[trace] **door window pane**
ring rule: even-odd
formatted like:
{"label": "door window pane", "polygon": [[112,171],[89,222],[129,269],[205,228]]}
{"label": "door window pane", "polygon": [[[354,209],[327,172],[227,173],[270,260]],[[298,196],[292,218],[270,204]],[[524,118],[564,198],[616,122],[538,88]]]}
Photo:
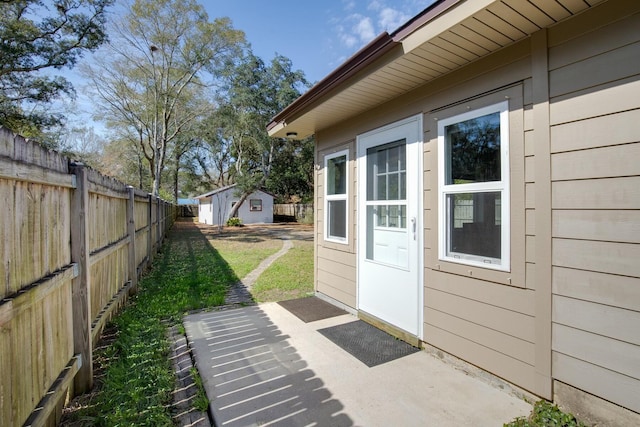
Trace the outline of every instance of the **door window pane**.
{"label": "door window pane", "polygon": [[387,206],[383,205],[379,206],[375,209],[377,221],[376,220],[376,225],[379,227],[386,227],[387,225],[387,221],[388,211]]}
{"label": "door window pane", "polygon": [[402,140],[369,149],[367,151],[367,200],[371,201],[390,200],[404,200],[406,197],[406,149],[405,140]]}
{"label": "door window pane", "polygon": [[389,174],[388,177],[389,183],[388,192],[386,200],[399,200],[399,186],[400,184],[398,172],[393,174]]}
{"label": "door window pane", "polygon": [[381,175],[377,176],[377,196],[375,200],[387,200],[387,177],[386,173]]}
{"label": "door window pane", "polygon": [[397,205],[379,205],[372,208],[376,218],[375,224],[377,227],[400,228],[406,228],[406,205],[402,204]]}
{"label": "door window pane", "polygon": [[398,166],[399,160],[399,148],[397,145],[396,147],[392,147],[387,150],[388,152],[388,170],[389,172],[393,172],[398,171],[399,165]]}

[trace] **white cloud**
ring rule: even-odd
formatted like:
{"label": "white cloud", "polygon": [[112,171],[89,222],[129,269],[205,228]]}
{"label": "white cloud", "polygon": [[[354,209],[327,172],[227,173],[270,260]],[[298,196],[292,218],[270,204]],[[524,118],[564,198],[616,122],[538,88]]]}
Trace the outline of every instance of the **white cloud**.
{"label": "white cloud", "polygon": [[349,34],[344,33],[340,35],[340,39],[345,46],[349,48],[352,48],[357,47],[358,42],[357,38]]}
{"label": "white cloud", "polygon": [[359,37],[360,41],[366,44],[374,38],[375,38],[376,34],[371,18],[367,17],[363,17],[359,16],[356,24],[353,29],[353,32]]}
{"label": "white cloud", "polygon": [[370,0],[365,2],[353,0],[341,0],[342,11],[334,11],[334,15],[330,22],[336,40],[346,49],[352,53],[368,43],[383,32],[393,32],[412,17],[430,4],[434,0],[396,0],[392,2],[388,0]]}
{"label": "white cloud", "polygon": [[377,11],[383,8],[385,6],[384,5],[381,1],[375,0],[372,1],[371,0],[367,6],[367,9],[373,11]]}
{"label": "white cloud", "polygon": [[344,8],[345,11],[350,11],[355,9],[356,7],[356,2],[353,0],[343,0]]}
{"label": "white cloud", "polygon": [[395,30],[411,18],[412,17],[398,10],[386,7],[382,9],[379,13],[379,17],[378,22],[383,31],[391,32]]}

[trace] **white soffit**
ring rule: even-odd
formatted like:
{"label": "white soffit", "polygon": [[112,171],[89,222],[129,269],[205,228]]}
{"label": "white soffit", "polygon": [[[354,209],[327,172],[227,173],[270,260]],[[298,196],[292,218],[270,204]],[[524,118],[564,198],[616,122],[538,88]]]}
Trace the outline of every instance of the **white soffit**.
{"label": "white soffit", "polygon": [[297,132],[299,137],[305,137],[323,129],[355,116],[413,90],[432,80],[466,65],[527,37],[537,31],[555,24],[589,8],[604,0],[468,0],[458,4],[398,41],[402,46],[403,54],[360,78],[346,83],[341,90],[308,108],[285,123],[275,126],[270,132],[271,136],[284,137],[287,132]]}

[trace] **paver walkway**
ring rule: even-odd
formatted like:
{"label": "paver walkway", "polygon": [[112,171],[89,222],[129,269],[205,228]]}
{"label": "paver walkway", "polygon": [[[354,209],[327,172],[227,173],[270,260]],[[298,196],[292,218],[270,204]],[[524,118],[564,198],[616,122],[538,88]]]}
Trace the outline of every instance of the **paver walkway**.
{"label": "paver walkway", "polygon": [[261,262],[258,267],[245,276],[242,280],[231,286],[225,298],[225,305],[244,305],[254,302],[250,293],[252,287],[260,275],[275,261],[286,253],[293,247],[293,243],[288,236],[283,236],[283,246],[278,252],[272,255]]}

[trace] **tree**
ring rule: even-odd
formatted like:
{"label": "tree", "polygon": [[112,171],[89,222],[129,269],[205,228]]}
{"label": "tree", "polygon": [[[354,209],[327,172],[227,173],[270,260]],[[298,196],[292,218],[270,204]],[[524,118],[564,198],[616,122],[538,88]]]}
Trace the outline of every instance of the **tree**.
{"label": "tree", "polygon": [[272,168],[279,157],[286,152],[282,150],[288,143],[285,139],[268,137],[266,126],[270,119],[300,95],[301,90],[309,86],[302,70],[293,71],[290,59],[277,55],[267,67],[262,60],[249,52],[244,60],[228,67],[225,74],[228,83],[225,89],[226,99],[219,102],[221,106],[216,112],[218,119],[221,139],[228,141],[233,162],[233,170],[234,178],[242,194],[239,200],[232,209],[229,216],[234,216],[241,205],[252,192],[265,186],[271,174]]}
{"label": "tree", "polygon": [[136,142],[147,163],[152,180],[152,191],[155,196],[159,194],[169,149],[189,127],[191,123],[211,108],[205,100],[208,88],[212,87],[218,68],[231,57],[236,56],[244,43],[244,33],[233,29],[229,18],[220,18],[211,23],[202,6],[191,0],[134,0],[125,17],[114,26],[114,34],[105,54],[95,65],[86,68],[85,73],[89,78],[104,110],[108,125],[127,128],[129,139]]}
{"label": "tree", "polygon": [[314,189],[314,138],[308,138],[303,140],[287,141],[282,147],[280,151],[274,160],[271,172],[267,180],[266,185],[267,190],[276,195],[279,203],[295,203],[300,202],[307,203],[312,201]]}
{"label": "tree", "polygon": [[42,73],[60,70],[65,67],[72,68],[84,53],[94,51],[108,39],[105,30],[106,11],[114,0],[77,0],[73,1],[55,0],[2,0],[0,4],[0,124],[28,137],[41,136],[44,130],[61,122],[62,116],[50,113],[43,108],[56,98],[65,95],[74,96],[73,88],[70,82],[62,76]]}
{"label": "tree", "polygon": [[75,126],[70,129],[67,127],[67,132],[61,136],[60,141],[62,152],[68,156],[89,166],[97,170],[104,170],[102,160],[104,156],[103,148],[105,144],[105,140],[95,132],[95,128],[83,126]]}

